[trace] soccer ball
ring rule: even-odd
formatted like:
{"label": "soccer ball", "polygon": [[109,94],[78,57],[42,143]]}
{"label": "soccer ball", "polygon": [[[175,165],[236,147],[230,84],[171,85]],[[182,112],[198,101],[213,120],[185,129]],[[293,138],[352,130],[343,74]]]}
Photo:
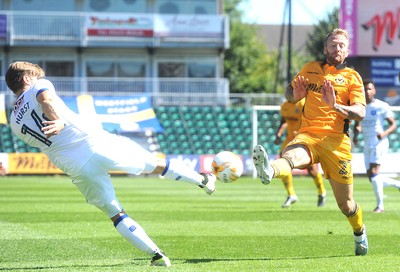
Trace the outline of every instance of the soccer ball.
{"label": "soccer ball", "polygon": [[229,151],[224,151],[217,153],[212,162],[212,170],[214,175],[221,181],[227,183],[233,182],[237,180],[241,176],[243,172],[243,163],[240,157],[234,153]]}

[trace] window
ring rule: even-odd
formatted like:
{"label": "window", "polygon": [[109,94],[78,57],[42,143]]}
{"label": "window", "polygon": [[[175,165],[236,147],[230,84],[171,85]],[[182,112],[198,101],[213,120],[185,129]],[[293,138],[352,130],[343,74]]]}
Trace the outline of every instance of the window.
{"label": "window", "polygon": [[65,61],[45,61],[42,67],[43,67],[46,72],[46,76],[59,77],[73,77],[74,75],[74,64],[73,62]]}
{"label": "window", "polygon": [[174,3],[170,1],[160,4],[159,9],[158,7],[158,12],[162,14],[178,14],[180,13],[179,10],[177,3]]}
{"label": "window", "polygon": [[75,9],[75,0],[64,0],[60,1],[50,0],[14,0],[9,2],[11,2],[11,8],[12,10],[21,11],[74,11]]}
{"label": "window", "polygon": [[217,14],[217,7],[218,5],[217,0],[156,0],[156,12],[163,14]]}
{"label": "window", "polygon": [[185,77],[185,63],[181,62],[163,62],[158,64],[158,76],[161,77]]}
{"label": "window", "polygon": [[194,14],[217,14],[217,1],[215,0],[190,0],[192,1],[187,1],[187,8],[186,6],[187,12],[185,13]]}
{"label": "window", "polygon": [[145,13],[147,4],[146,0],[83,0],[83,11],[102,12],[106,11],[107,12],[114,12],[127,13],[125,12],[134,13]]}
{"label": "window", "polygon": [[120,62],[122,63],[118,63],[117,68],[118,69],[117,73],[119,77],[144,77],[146,76],[145,71],[145,63],[143,62]]}
{"label": "window", "polygon": [[[46,77],[74,77],[74,62],[72,61],[56,60],[44,60],[32,59],[24,57],[23,60],[33,63],[38,64],[45,72]],[[20,58],[16,59],[12,60],[14,61],[19,61],[22,59]]]}
{"label": "window", "polygon": [[[145,92],[149,90],[150,88],[144,79],[146,76],[146,62],[141,60],[126,61],[124,60],[88,60],[86,63],[86,77],[92,77],[103,78],[99,80],[95,79],[94,81],[89,80],[87,88],[88,92],[106,93],[111,92],[125,92],[123,93]],[[111,78],[113,79],[106,79]]]}
{"label": "window", "polygon": [[89,77],[146,77],[146,65],[144,61],[115,61],[101,60],[99,61],[95,60],[91,60],[86,62],[86,76]]}
{"label": "window", "polygon": [[216,65],[212,63],[193,62],[189,62],[191,63],[188,63],[188,77],[197,78],[212,78],[216,77]]}
{"label": "window", "polygon": [[192,60],[188,60],[184,62],[164,61],[160,61],[158,64],[158,77],[176,77],[207,78],[216,78],[216,71],[217,63],[211,60],[207,61],[199,60],[200,61]]}
{"label": "window", "polygon": [[86,76],[89,77],[114,77],[114,65],[112,62],[104,61],[91,61],[86,63]]}

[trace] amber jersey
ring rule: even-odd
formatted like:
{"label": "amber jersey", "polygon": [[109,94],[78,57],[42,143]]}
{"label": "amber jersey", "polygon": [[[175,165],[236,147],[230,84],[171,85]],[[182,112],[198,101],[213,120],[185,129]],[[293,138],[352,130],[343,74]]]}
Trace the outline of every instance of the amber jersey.
{"label": "amber jersey", "polygon": [[300,132],[312,132],[335,133],[344,133],[348,134],[350,121],[338,113],[334,110],[330,109],[322,99],[322,89],[324,84],[324,80],[330,80],[335,91],[336,99],[336,104],[347,105],[351,105],[355,103],[366,104],[365,99],[365,95],[363,89],[363,84],[361,76],[353,69],[347,67],[343,64],[336,67],[320,61],[313,61],[304,65],[302,69],[297,76],[303,76],[308,80],[306,100],[303,113]]}
{"label": "amber jersey", "polygon": [[295,138],[294,137],[296,132],[300,129],[302,113],[304,105],[304,98],[296,103],[284,102],[281,106],[281,117],[286,121],[287,125],[287,134],[286,138],[291,139]]}

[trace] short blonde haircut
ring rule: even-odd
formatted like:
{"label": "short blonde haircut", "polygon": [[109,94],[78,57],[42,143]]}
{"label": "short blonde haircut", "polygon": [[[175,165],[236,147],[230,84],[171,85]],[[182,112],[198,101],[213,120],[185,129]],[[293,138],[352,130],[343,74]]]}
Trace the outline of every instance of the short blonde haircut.
{"label": "short blonde haircut", "polygon": [[15,93],[24,88],[23,76],[27,76],[32,77],[42,78],[46,75],[44,71],[39,65],[28,62],[21,61],[17,61],[10,64],[5,76],[5,80],[8,87]]}
{"label": "short blonde haircut", "polygon": [[339,28],[337,28],[335,29],[329,33],[327,35],[325,39],[325,48],[327,45],[328,39],[332,36],[338,35],[342,35],[346,37],[345,38],[349,41],[349,35],[347,31],[347,30]]}

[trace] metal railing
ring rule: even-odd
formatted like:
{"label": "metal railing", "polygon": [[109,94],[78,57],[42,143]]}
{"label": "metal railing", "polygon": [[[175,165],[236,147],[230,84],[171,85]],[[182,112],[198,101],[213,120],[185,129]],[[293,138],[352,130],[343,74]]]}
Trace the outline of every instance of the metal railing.
{"label": "metal railing", "polygon": [[[86,78],[48,77],[55,87],[57,93],[61,96],[76,96],[82,94],[89,94],[95,96],[124,96],[146,94],[152,97],[153,106],[167,105],[182,106],[198,105],[216,106],[214,105],[227,106],[241,106],[250,107],[253,105],[280,105],[282,101],[282,94],[244,94],[240,93],[236,94],[229,93],[229,81],[224,78],[215,79],[192,78]],[[7,87],[4,80],[4,77],[0,77],[0,93],[6,94],[7,105],[11,105],[14,99],[12,92]]]}

